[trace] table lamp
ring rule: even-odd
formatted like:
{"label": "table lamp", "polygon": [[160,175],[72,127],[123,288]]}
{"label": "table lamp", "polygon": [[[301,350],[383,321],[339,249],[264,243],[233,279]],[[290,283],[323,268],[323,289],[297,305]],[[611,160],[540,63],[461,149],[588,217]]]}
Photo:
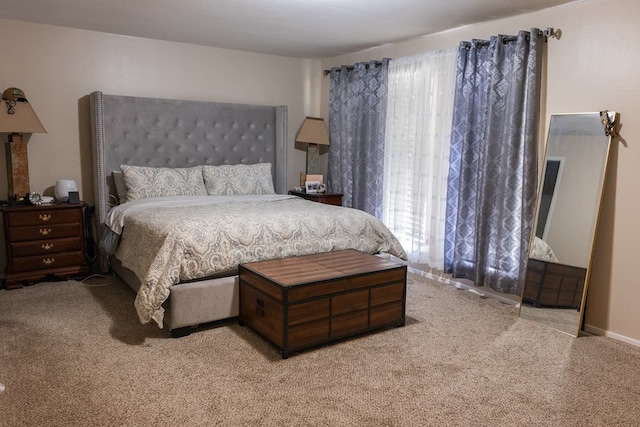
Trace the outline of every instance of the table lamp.
{"label": "table lamp", "polygon": [[329,145],[330,143],[328,133],[323,119],[314,117],[306,117],[297,132],[295,142],[298,143],[307,143],[307,151],[306,174],[320,174],[319,157],[319,145]]}
{"label": "table lamp", "polygon": [[27,100],[23,91],[17,88],[9,88],[4,91],[2,96],[5,106],[0,106],[0,133],[9,133],[8,141],[5,146],[6,150],[8,189],[9,200],[14,200],[25,196],[30,192],[29,185],[29,178],[27,144],[23,139],[22,133],[46,133],[45,129]]}

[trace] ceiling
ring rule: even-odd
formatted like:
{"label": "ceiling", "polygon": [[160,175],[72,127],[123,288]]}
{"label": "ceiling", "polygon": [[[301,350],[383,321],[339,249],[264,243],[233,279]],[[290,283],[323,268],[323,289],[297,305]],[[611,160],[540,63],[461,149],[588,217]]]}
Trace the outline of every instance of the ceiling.
{"label": "ceiling", "polygon": [[389,43],[397,42],[475,23],[522,14],[570,2],[575,0],[323,0],[0,0],[0,18],[155,39],[275,55],[305,58],[324,58],[342,55]]}

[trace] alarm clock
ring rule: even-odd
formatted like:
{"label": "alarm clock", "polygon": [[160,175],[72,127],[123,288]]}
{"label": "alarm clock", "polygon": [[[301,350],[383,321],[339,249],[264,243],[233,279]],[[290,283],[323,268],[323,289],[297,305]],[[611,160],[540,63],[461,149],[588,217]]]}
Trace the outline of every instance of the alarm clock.
{"label": "alarm clock", "polygon": [[29,202],[34,205],[38,205],[42,204],[42,196],[40,192],[34,191],[29,194]]}
{"label": "alarm clock", "polygon": [[40,192],[34,191],[29,194],[29,202],[34,205],[49,204],[53,203],[54,199],[53,197],[49,196],[43,196]]}

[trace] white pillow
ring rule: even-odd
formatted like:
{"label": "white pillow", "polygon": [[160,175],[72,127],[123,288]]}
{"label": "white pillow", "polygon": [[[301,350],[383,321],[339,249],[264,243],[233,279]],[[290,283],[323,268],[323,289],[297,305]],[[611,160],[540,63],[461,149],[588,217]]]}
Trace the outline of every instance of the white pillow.
{"label": "white pillow", "polygon": [[145,198],[179,196],[207,195],[207,190],[204,184],[201,167],[182,168],[150,167],[121,165],[127,192],[126,200],[129,201]]}
{"label": "white pillow", "polygon": [[275,194],[270,163],[259,163],[250,165],[238,164],[240,165],[202,166],[203,175],[206,188],[209,195],[254,195]]}

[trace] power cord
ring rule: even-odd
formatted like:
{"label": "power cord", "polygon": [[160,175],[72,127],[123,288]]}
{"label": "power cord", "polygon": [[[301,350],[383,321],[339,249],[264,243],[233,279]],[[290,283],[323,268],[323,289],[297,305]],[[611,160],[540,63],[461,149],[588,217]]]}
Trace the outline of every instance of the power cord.
{"label": "power cord", "polygon": [[[84,278],[80,282],[83,286],[90,287],[103,287],[108,286],[113,284],[118,280],[115,274],[113,273],[111,274],[93,274]],[[85,283],[88,281],[97,278],[112,278],[109,282],[97,284],[93,284]]]}

